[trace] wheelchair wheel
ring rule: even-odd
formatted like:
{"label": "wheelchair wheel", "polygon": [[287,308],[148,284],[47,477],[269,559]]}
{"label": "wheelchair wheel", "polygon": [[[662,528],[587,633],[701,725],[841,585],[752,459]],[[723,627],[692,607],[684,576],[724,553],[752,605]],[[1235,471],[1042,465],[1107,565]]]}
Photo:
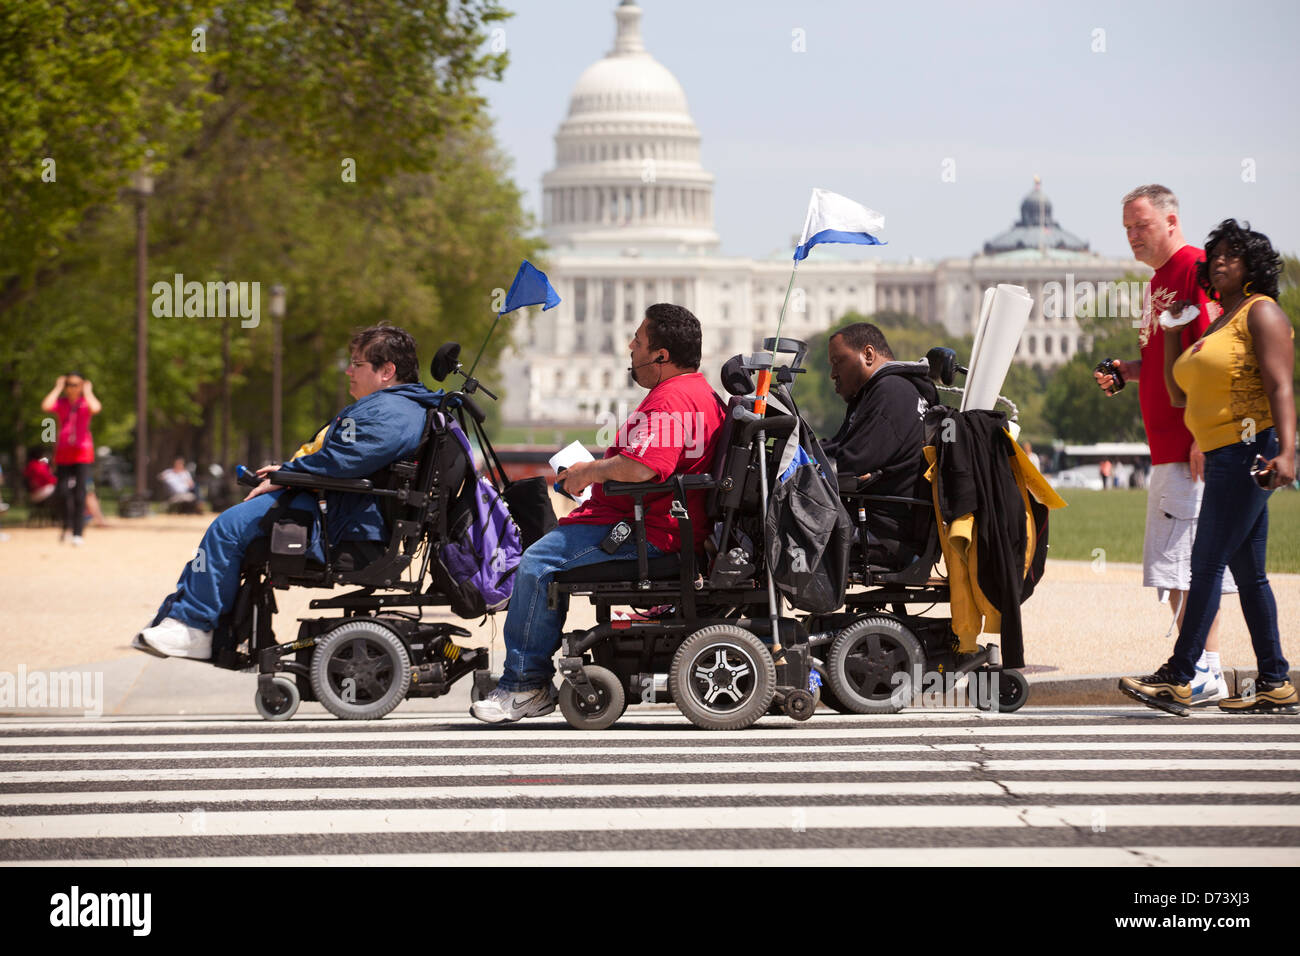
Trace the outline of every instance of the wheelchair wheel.
{"label": "wheelchair wheel", "polygon": [[270,689],[263,689],[260,685],[255,695],[255,706],[259,714],[265,719],[272,721],[288,720],[295,714],[300,702],[300,696],[295,682],[283,676],[277,676],[272,679]]}
{"label": "wheelchair wheel", "polygon": [[765,714],[773,699],[776,681],[775,665],[768,647],[754,635],[737,625],[710,625],[692,634],[679,645],[669,671],[669,689],[681,712],[695,725],[707,730],[734,730],[749,726]]}
{"label": "wheelchair wheel", "polygon": [[559,694],[559,706],[566,720],[573,729],[601,730],[611,726],[624,712],[627,706],[625,690],[616,675],[606,668],[588,664],[583,671],[597,693],[598,700],[594,705],[582,698],[567,680],[562,684]]}
{"label": "wheelchair wheel", "polygon": [[898,621],[883,616],[859,620],[843,630],[836,638],[827,657],[827,677],[832,694],[848,712],[863,714],[886,714],[898,712],[910,698],[909,683],[899,683],[896,674],[910,675],[921,672],[926,658],[918,639]]}
{"label": "wheelchair wheel", "polygon": [[311,685],[317,699],[329,712],[342,719],[378,719],[394,709],[405,697],[409,688],[411,666],[406,645],[395,633],[381,623],[369,618],[358,618],[337,626],[317,641],[311,664]]}
{"label": "wheelchair wheel", "polygon": [[[997,700],[987,701],[981,697],[975,704],[981,710],[999,713],[1011,713],[1020,709],[1026,701],[1029,693],[1029,682],[1019,670],[1002,670],[989,672],[997,675]],[[970,678],[974,686],[979,686],[973,673]]]}

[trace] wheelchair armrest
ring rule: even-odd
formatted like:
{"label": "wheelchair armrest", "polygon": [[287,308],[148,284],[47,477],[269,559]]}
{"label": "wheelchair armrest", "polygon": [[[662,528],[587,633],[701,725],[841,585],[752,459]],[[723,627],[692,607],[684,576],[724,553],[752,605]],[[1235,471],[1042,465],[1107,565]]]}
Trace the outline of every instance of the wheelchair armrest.
{"label": "wheelchair armrest", "polygon": [[[634,495],[643,495],[662,493],[671,493],[674,489],[676,482],[672,478],[664,482],[634,482],[606,481],[603,485],[604,494],[613,496]],[[696,474],[680,476],[686,490],[705,490],[714,487],[715,483],[713,476]]]}
{"label": "wheelchair armrest", "polygon": [[767,438],[781,438],[788,437],[798,424],[798,419],[792,415],[774,415],[756,419],[746,420],[737,431],[732,441],[732,445],[736,447],[746,447],[750,445],[757,434],[762,430]]}
{"label": "wheelchair armrest", "polygon": [[386,490],[375,489],[370,479],[346,479],[307,473],[293,472],[286,473],[278,470],[267,474],[267,478],[272,484],[303,489],[361,493],[381,493]]}

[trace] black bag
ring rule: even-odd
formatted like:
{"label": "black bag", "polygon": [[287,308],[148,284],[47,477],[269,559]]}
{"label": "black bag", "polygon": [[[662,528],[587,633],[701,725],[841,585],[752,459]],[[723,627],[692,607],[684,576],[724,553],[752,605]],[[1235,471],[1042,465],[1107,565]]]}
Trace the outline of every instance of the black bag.
{"label": "black bag", "polygon": [[557,527],[558,521],[549,494],[549,487],[545,477],[536,476],[509,483],[502,495],[520,532],[522,546],[525,550],[546,534]]}
{"label": "black bag", "polygon": [[842,606],[846,587],[853,530],[851,522],[838,497],[831,489],[816,463],[799,465],[786,481],[778,482],[769,500],[765,524],[767,560],[777,588],[795,608],[813,613],[830,613]]}

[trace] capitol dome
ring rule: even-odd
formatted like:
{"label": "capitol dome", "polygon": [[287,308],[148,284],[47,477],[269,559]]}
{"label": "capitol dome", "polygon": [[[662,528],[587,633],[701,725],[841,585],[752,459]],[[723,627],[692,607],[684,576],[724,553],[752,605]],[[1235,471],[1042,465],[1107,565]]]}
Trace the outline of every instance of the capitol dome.
{"label": "capitol dome", "polygon": [[1008,230],[986,242],[984,249],[986,256],[1028,250],[1056,250],[1070,252],[1088,252],[1088,243],[1062,228],[1053,217],[1051,202],[1042,190],[1041,179],[1036,176],[1033,190],[1025,196],[1020,207],[1020,219]]}
{"label": "capitol dome", "polygon": [[572,250],[660,254],[707,253],[715,251],[719,241],[713,225],[713,178],[699,163],[700,134],[690,115],[685,92],[673,74],[645,50],[640,32],[641,9],[631,0],[625,0],[615,11],[617,26],[613,50],[582,73],[571,93],[567,115],[557,132],[555,168],[542,177],[544,234],[553,247]]}

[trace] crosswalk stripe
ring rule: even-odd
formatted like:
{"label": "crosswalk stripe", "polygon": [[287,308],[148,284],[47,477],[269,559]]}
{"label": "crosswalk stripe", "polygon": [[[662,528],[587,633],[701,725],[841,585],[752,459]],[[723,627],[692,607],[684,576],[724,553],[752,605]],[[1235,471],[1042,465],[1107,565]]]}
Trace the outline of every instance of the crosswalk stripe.
{"label": "crosswalk stripe", "polygon": [[402,777],[475,777],[559,775],[568,776],[720,774],[805,774],[906,772],[911,773],[970,771],[1000,772],[1033,771],[1127,771],[1170,772],[1224,770],[1243,771],[1300,771],[1300,760],[1270,760],[1244,755],[1239,758],[1161,759],[1105,758],[988,760],[979,763],[965,760],[845,760],[766,762],[747,761],[672,763],[630,762],[581,763],[575,762],[521,762],[510,764],[461,764],[394,765],[386,764],[349,765],[202,767],[130,769],[12,771],[0,772],[0,785],[11,784],[138,780],[143,772],[152,780],[307,779]]}
{"label": "crosswalk stripe", "polygon": [[8,735],[0,724],[0,755],[15,747],[77,747],[127,744],[152,747],[167,744],[211,745],[249,743],[264,744],[271,740],[299,743],[340,743],[340,737],[351,743],[386,743],[398,738],[405,741],[437,743],[481,742],[492,738],[493,745],[587,743],[602,741],[609,746],[648,740],[695,742],[705,744],[742,741],[749,747],[766,746],[768,742],[788,743],[794,733],[799,740],[957,737],[1131,737],[1234,736],[1300,737],[1300,724],[1278,719],[1250,723],[1245,717],[1227,724],[1193,724],[1189,721],[1155,718],[1150,725],[1071,725],[1059,727],[1007,724],[972,727],[883,728],[866,725],[835,729],[793,726],[777,734],[762,731],[706,732],[684,726],[651,731],[620,728],[617,724],[602,739],[589,731],[521,729],[515,726],[493,730],[482,724],[477,730],[435,732],[421,730],[311,732],[283,732],[279,726],[241,734],[114,734],[55,737]]}
{"label": "crosswalk stripe", "polygon": [[[271,758],[384,757],[424,758],[438,760],[461,760],[471,757],[521,757],[520,749],[499,747],[439,748],[428,747],[302,748],[269,748],[156,751],[81,751],[50,753],[0,753],[0,764],[32,762],[67,761],[89,762],[224,759],[250,760]],[[1300,752],[1300,741],[1264,742],[1209,742],[1168,740],[1163,741],[1081,742],[1014,742],[899,744],[823,745],[782,744],[760,748],[763,754],[877,753],[994,752],[1063,752],[1150,751],[1231,753],[1236,752]],[[600,754],[612,757],[726,755],[755,754],[754,746],[665,746],[549,748],[532,752],[548,758]]]}
{"label": "crosswalk stripe", "polygon": [[[1185,867],[1220,867],[1233,866],[1276,867],[1296,865],[1296,848],[1144,846],[1128,847],[962,847],[940,848],[919,846],[904,848],[711,849],[707,854],[709,864],[721,866],[791,866],[1018,867],[1031,866],[1148,867],[1154,865]],[[59,860],[61,867],[105,866],[138,868],[159,866],[222,867],[270,866],[311,867],[407,866],[453,868],[483,865],[483,853],[394,853],[390,854],[179,857]],[[699,866],[703,855],[701,850],[647,850],[523,852],[492,852],[489,861],[500,868],[583,867],[668,867]],[[44,861],[6,861],[5,866],[44,866]]]}
{"label": "crosswalk stripe", "polygon": [[623,798],[776,798],[806,796],[810,798],[908,796],[912,797],[1029,796],[1219,796],[1300,797],[1300,781],[1167,780],[1159,781],[917,781],[818,782],[812,787],[805,783],[621,784],[554,784],[476,785],[420,787],[370,787],[98,791],[0,794],[0,807],[141,804],[174,804],[183,811],[221,803],[258,802],[355,802],[537,799],[598,801]]}
{"label": "crosswalk stripe", "polygon": [[89,839],[110,834],[118,838],[319,834],[512,832],[535,831],[555,832],[671,830],[834,829],[1020,827],[1089,827],[1101,818],[1108,829],[1127,827],[1300,827],[1300,813],[1294,805],[1252,805],[1245,814],[1240,807],[1193,805],[1006,806],[948,804],[896,806],[719,807],[418,809],[346,810],[215,811],[200,813],[133,813],[73,814],[0,818],[0,840]]}

